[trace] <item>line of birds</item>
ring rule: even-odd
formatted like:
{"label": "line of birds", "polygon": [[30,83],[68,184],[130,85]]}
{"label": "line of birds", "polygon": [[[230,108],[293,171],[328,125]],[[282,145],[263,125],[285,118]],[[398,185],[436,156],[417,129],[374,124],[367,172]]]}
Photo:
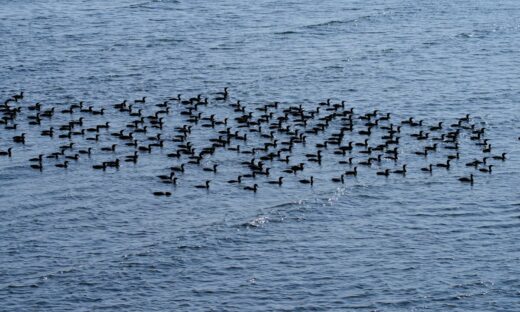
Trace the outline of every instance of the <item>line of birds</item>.
{"label": "line of birds", "polygon": [[[219,163],[205,168],[202,161],[221,151],[235,152],[237,156],[250,157],[247,161],[236,161],[247,170],[228,183],[242,185],[245,178],[270,177],[273,166],[267,167],[266,162],[279,163],[283,166],[280,173],[294,176],[302,172],[311,164],[321,165],[323,160],[338,157],[338,165],[350,165],[350,169],[331,179],[335,183],[345,183],[346,177],[358,175],[358,167],[363,166],[381,165],[383,161],[397,162],[403,154],[400,148],[407,137],[426,144],[412,155],[425,158],[442,150],[449,151],[445,161],[435,164],[431,163],[419,170],[431,173],[437,168],[448,170],[453,166],[453,161],[460,160],[461,134],[468,134],[469,138],[485,157],[475,159],[465,165],[485,173],[492,173],[493,164],[489,160],[505,161],[507,154],[491,155],[492,147],[489,139],[485,138],[486,129],[472,122],[470,115],[466,115],[447,127],[441,122],[427,126],[423,120],[416,120],[412,117],[393,123],[392,113],[382,113],[376,110],[363,114],[358,114],[343,101],[334,104],[330,98],[310,108],[305,108],[301,105],[292,105],[282,109],[279,101],[253,107],[242,104],[240,100],[231,101],[227,87],[221,92],[215,93],[214,101],[227,103],[231,114],[221,119],[217,118],[208,99],[200,94],[195,97],[183,98],[181,94],[151,106],[145,97],[130,102],[126,100],[108,107],[96,109],[81,102],[62,107],[58,106],[45,107],[40,103],[23,105],[24,93],[15,94],[0,105],[1,123],[5,130],[17,131],[20,122],[26,121],[29,126],[37,128],[40,136],[58,139],[61,144],[56,151],[48,154],[42,153],[29,160],[30,167],[40,171],[44,171],[44,158],[60,161],[53,166],[66,169],[82,157],[91,157],[95,152],[114,154],[122,145],[131,149],[131,154],[92,165],[93,170],[119,169],[122,162],[137,164],[142,154],[151,154],[153,150],[167,148],[167,144],[174,143],[175,149],[167,153],[166,157],[182,161],[180,165],[168,167],[165,173],[157,177],[164,184],[176,185],[189,166],[202,167],[202,171],[218,173]],[[400,175],[405,176],[408,171],[407,163],[395,168],[388,168],[375,172],[379,176]],[[294,156],[300,156],[294,151],[297,147],[307,149],[311,139],[315,139],[314,151],[300,155],[305,159],[296,163],[290,160]],[[215,134],[196,147],[191,136],[197,128],[202,130],[202,135]],[[126,118],[127,122],[123,129],[114,129],[110,122],[116,115]],[[25,144],[28,139],[26,132],[11,137],[14,144]],[[268,184],[282,186],[287,176],[279,176],[272,180],[264,181]],[[316,182],[313,176],[297,179],[298,183],[312,185]],[[244,190],[258,192],[259,183],[241,186]],[[0,151],[0,156],[13,157],[13,146]],[[193,186],[199,189],[210,189],[211,179]],[[474,173],[458,179],[462,182],[474,184]],[[109,145],[98,147],[106,136],[118,141]],[[66,117],[67,123],[56,124],[53,120],[57,114]],[[174,114],[183,119],[180,124],[170,124]],[[92,144],[86,148],[77,148],[80,140]],[[157,196],[170,196],[172,192],[152,192]],[[88,119],[94,122],[95,126],[87,126]],[[403,133],[405,128],[415,132],[409,134]],[[107,115],[110,120],[101,122]],[[153,112],[146,116],[145,110]]]}

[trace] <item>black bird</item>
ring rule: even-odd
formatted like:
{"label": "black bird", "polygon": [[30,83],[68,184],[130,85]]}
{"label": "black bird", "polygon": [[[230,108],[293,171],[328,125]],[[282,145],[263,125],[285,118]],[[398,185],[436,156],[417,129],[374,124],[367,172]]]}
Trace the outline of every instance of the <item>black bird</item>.
{"label": "black bird", "polygon": [[377,175],[384,176],[389,176],[390,172],[390,169],[384,169],[386,170],[377,172]]}
{"label": "black bird", "polygon": [[228,95],[228,87],[225,87],[223,92],[218,92],[215,94],[219,95],[226,96]]}
{"label": "black bird", "polygon": [[99,139],[99,134],[97,134],[93,137],[90,137],[86,138],[86,140],[91,141],[96,141],[96,143]]}
{"label": "black bird", "polygon": [[91,166],[94,168],[92,169],[100,170],[104,170],[102,171],[106,170],[106,166],[107,167],[105,162],[104,162],[100,165],[95,165]]}
{"label": "black bird", "polygon": [[230,180],[226,182],[231,183],[233,184],[234,183],[241,183],[242,176],[240,174],[237,178],[237,180]]}
{"label": "black bird", "polygon": [[421,156],[425,156],[425,158],[428,154],[428,150],[426,149],[423,150],[425,151],[419,152],[418,151],[414,152],[415,154]]}
{"label": "black bird", "polygon": [[80,154],[84,154],[91,155],[91,152],[92,148],[90,147],[85,150],[79,150],[78,153]]}
{"label": "black bird", "polygon": [[153,192],[153,195],[156,196],[171,196],[171,192]]}
{"label": "black bird", "polygon": [[112,144],[111,147],[103,147],[99,150],[104,151],[109,151],[114,152],[116,148],[117,144]]}
{"label": "black bird", "polygon": [[64,161],[63,163],[55,164],[56,167],[61,168],[66,168],[64,169],[68,168],[68,161]]}
{"label": "black bird", "polygon": [[178,149],[175,153],[171,153],[167,154],[167,157],[174,158],[180,158],[181,155],[179,150]]}
{"label": "black bird", "polygon": [[203,168],[203,171],[212,172],[216,173],[217,171],[218,164],[214,164],[212,168]]}
{"label": "black bird", "polygon": [[449,159],[445,162],[447,163],[439,163],[435,165],[438,167],[445,168],[449,170],[450,168],[450,163],[451,159]]}
{"label": "black bird", "polygon": [[314,181],[313,176],[311,176],[310,179],[302,179],[298,181],[303,184],[308,184],[313,185]]}
{"label": "black bird", "polygon": [[177,185],[177,182],[178,178],[176,177],[172,178],[174,179],[166,180],[162,180],[160,181],[164,184],[170,184]]}
{"label": "black bird", "polygon": [[476,168],[481,164],[486,164],[487,162],[488,157],[484,157],[481,161],[477,159],[471,162],[466,163],[466,166],[470,167],[474,167]]}
{"label": "black bird", "polygon": [[460,155],[458,151],[455,155],[450,155],[446,156],[449,157],[447,158],[451,160],[455,159],[459,159],[460,157]]}
{"label": "black bird", "polygon": [[137,160],[139,156],[137,150],[136,152],[135,150],[133,155],[127,155],[125,158],[125,162],[130,162],[137,163]]}
{"label": "black bird", "polygon": [[358,172],[357,170],[357,166],[355,167],[354,167],[352,171],[347,171],[343,174],[346,175],[353,176],[357,176]]}
{"label": "black bird", "polygon": [[430,166],[423,168],[421,168],[421,171],[428,172],[432,173],[433,169],[433,165],[431,164],[428,165]]}
{"label": "black bird", "polygon": [[170,167],[171,170],[177,172],[184,172],[185,168],[184,170],[184,164],[179,165],[181,166],[175,167]]}
{"label": "black bird", "polygon": [[506,157],[504,157],[508,154],[506,153],[502,153],[501,156],[493,156],[492,158],[496,160],[500,160],[505,161],[506,159]]}
{"label": "black bird", "polygon": [[36,162],[34,161],[42,162],[43,156],[44,156],[43,154],[39,154],[38,157],[29,159],[30,162]]}
{"label": "black bird", "polygon": [[474,183],[474,179],[473,174],[470,174],[470,177],[463,177],[459,178],[459,181],[466,183],[470,183],[472,184]]}
{"label": "black bird", "polygon": [[170,175],[158,175],[157,177],[163,180],[172,180],[175,174],[174,172],[171,172]]}
{"label": "black bird", "polygon": [[215,94],[217,94],[217,98],[216,96],[215,100],[219,100],[222,101],[227,100],[228,96],[229,95],[227,89],[229,88],[225,87],[224,90],[224,92],[219,92]]}
{"label": "black bird", "polygon": [[402,166],[402,169],[398,169],[393,171],[394,173],[399,174],[405,175],[407,171],[406,169],[407,165],[406,164]]}
{"label": "black bird", "polygon": [[258,188],[258,185],[256,184],[254,184],[253,187],[247,186],[244,187],[244,190],[248,190],[252,191],[256,193]]}
{"label": "black bird", "polygon": [[151,149],[152,145],[150,144],[147,145],[149,146],[140,146],[139,145],[138,150],[142,152],[146,152],[151,153]]}
{"label": "black bird", "polygon": [[54,137],[53,136],[54,132],[53,129],[55,128],[51,127],[50,128],[49,130],[45,130],[41,131],[41,135],[44,136]]}
{"label": "black bird", "polygon": [[283,182],[282,183],[283,177],[279,177],[278,180],[271,181],[267,181],[268,184],[275,184],[281,186]]}
{"label": "black bird", "polygon": [[5,156],[12,157],[12,148],[8,148],[7,151],[4,151],[0,150],[0,156]]}
{"label": "black bird", "polygon": [[365,161],[361,161],[357,164],[360,165],[367,166],[371,166],[372,164],[372,159],[370,158]]}
{"label": "black bird", "polygon": [[340,183],[344,183],[344,174],[342,174],[339,178],[335,177],[334,176],[331,180],[333,181],[331,182]]}
{"label": "black bird", "polygon": [[16,102],[19,100],[24,98],[24,92],[22,91],[21,90],[20,94],[17,94],[12,97]]}
{"label": "black bird", "polygon": [[31,168],[34,169],[41,171],[43,170],[43,167],[42,162],[37,163],[39,164],[33,164],[32,163]]}
{"label": "black bird", "polygon": [[66,159],[74,160],[78,160],[79,158],[79,154],[75,154],[72,156],[65,156]]}
{"label": "black bird", "polygon": [[134,103],[145,103],[146,99],[146,97],[142,97],[142,99],[138,99],[134,100]]}
{"label": "black bird", "polygon": [[14,136],[13,138],[13,142],[18,143],[26,144],[25,143],[25,133],[23,133],[19,136]]}
{"label": "black bird", "polygon": [[489,165],[488,168],[480,168],[479,171],[482,172],[488,173],[492,173],[492,167],[495,165]]}
{"label": "black bird", "polygon": [[119,168],[120,166],[120,161],[121,160],[117,159],[114,161],[109,161],[105,162],[106,167],[112,167]]}
{"label": "black bird", "polygon": [[195,188],[202,189],[209,189],[209,185],[211,181],[210,180],[206,180],[204,185],[195,185]]}

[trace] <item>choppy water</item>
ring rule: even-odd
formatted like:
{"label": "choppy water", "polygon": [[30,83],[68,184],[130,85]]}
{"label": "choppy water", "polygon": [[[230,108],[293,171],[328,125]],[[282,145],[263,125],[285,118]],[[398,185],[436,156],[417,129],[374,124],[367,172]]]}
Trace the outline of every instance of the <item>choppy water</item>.
{"label": "choppy water", "polygon": [[[29,169],[27,159],[56,148],[54,142],[38,136],[29,138],[27,145],[14,147],[14,158],[0,158],[0,301],[4,310],[231,310],[331,310],[390,311],[457,310],[514,311],[520,308],[519,234],[520,230],[520,141],[520,91],[520,31],[520,3],[516,1],[286,1],[116,1],[0,1],[0,97],[4,99],[23,89],[28,103],[41,102],[51,107],[82,100],[98,108],[144,96],[154,103],[180,92],[191,96],[229,86],[233,97],[251,105],[277,100],[283,103],[308,105],[328,98],[343,99],[360,111],[381,110],[402,118],[412,116],[428,121],[451,120],[469,113],[487,128],[495,150],[508,152],[509,160],[497,165],[492,175],[479,174],[473,187],[459,183],[455,178],[471,171],[462,166],[449,173],[437,172],[431,176],[414,172],[405,177],[376,178],[373,168],[339,188],[327,181],[338,174],[333,166],[323,168],[313,189],[289,182],[281,188],[268,187],[254,195],[219,182],[208,192],[191,188],[201,177],[188,175],[186,186],[180,185],[169,198],[154,198],[150,193],[157,188],[156,174],[164,173],[164,159],[151,157],[139,166],[101,173],[89,169],[98,159],[87,160],[66,170],[51,168],[42,173]],[[220,180],[236,177],[235,165],[222,154]],[[12,145],[11,136],[20,132],[0,131],[0,150]],[[126,120],[113,113],[102,117],[122,126]]]}

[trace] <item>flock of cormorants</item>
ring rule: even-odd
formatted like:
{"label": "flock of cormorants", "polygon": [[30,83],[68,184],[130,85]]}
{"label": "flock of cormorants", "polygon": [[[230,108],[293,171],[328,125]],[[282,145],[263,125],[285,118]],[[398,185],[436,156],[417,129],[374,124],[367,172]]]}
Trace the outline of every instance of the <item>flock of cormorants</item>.
{"label": "flock of cormorants", "polygon": [[[466,166],[474,168],[475,172],[491,173],[495,164],[506,160],[506,152],[494,154],[491,143],[486,137],[486,129],[473,122],[470,115],[465,115],[449,125],[444,121],[428,125],[422,120],[416,120],[412,117],[397,121],[391,114],[374,110],[367,113],[358,113],[343,101],[335,103],[330,99],[316,104],[311,108],[295,105],[283,107],[279,102],[270,102],[253,107],[245,105],[239,100],[232,101],[227,87],[221,92],[215,92],[212,103],[200,94],[195,97],[184,98],[179,94],[159,103],[151,103],[144,97],[131,101],[125,100],[120,103],[98,109],[83,102],[61,106],[26,103],[23,92],[13,95],[0,105],[0,126],[14,134],[8,147],[0,146],[0,156],[16,157],[16,145],[23,144],[33,136],[39,135],[59,141],[59,148],[51,153],[36,155],[28,161],[30,167],[41,172],[48,166],[66,169],[82,159],[97,153],[111,154],[113,158],[91,166],[95,170],[119,169],[123,162],[136,165],[144,155],[152,154],[156,149],[164,149],[167,157],[177,161],[178,165],[165,167],[164,174],[157,176],[159,182],[176,186],[186,172],[200,170],[218,174],[219,164],[203,165],[214,154],[224,150],[236,153],[234,162],[243,167],[244,172],[228,182],[248,191],[256,192],[261,188],[260,184],[282,186],[285,179],[292,179],[303,184],[314,185],[314,176],[304,176],[307,166],[320,164],[326,159],[338,162],[338,176],[331,179],[332,183],[345,183],[346,179],[358,175],[358,167],[377,167],[376,176],[405,175],[411,169],[405,164],[397,164],[403,154],[402,143],[406,139],[419,143],[421,148],[407,154],[426,159],[432,154],[442,155],[445,161],[427,164],[418,170],[428,173],[438,170],[449,170],[461,158],[460,141],[467,138],[480,152]],[[190,137],[196,129],[209,136],[204,145],[195,146]],[[126,125],[115,129],[110,119],[115,113],[127,119]],[[225,109],[230,113],[219,119],[210,108],[214,105]],[[34,133],[17,133],[20,123],[27,123]],[[459,177],[458,181],[474,184],[475,177],[472,172],[469,176]],[[193,187],[201,189],[209,189],[212,181],[205,180]],[[131,152],[127,155],[115,157],[121,145]],[[280,163],[279,175],[273,177],[272,163]],[[171,196],[170,190],[153,192],[157,196]],[[183,123],[172,124],[172,115],[179,115]],[[56,123],[56,114],[65,116],[66,122]],[[293,156],[298,156],[305,161],[292,162]],[[295,152],[296,147],[302,148],[303,153]]]}

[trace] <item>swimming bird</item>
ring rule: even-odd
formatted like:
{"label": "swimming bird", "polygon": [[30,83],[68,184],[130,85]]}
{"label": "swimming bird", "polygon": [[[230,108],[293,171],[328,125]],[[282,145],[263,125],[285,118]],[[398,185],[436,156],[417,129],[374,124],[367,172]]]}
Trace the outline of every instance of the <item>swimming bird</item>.
{"label": "swimming bird", "polygon": [[212,168],[203,168],[203,171],[212,172],[216,173],[217,171],[218,164],[214,164]]}
{"label": "swimming bird", "polygon": [[116,148],[117,144],[112,144],[111,147],[103,147],[99,150],[103,151],[107,151],[114,152]]}
{"label": "swimming bird", "polygon": [[437,167],[446,168],[448,171],[450,168],[450,163],[451,159],[449,159],[445,162],[447,163],[440,163],[436,164]]}
{"label": "swimming bird", "polygon": [[224,87],[224,91],[222,92],[218,92],[215,94],[220,95],[227,96],[228,94],[228,87]]}
{"label": "swimming bird", "polygon": [[499,156],[493,156],[492,158],[496,160],[500,160],[505,161],[506,159],[506,157],[504,157],[508,154],[507,153],[503,153]]}
{"label": "swimming bird", "polygon": [[175,174],[175,172],[171,172],[170,175],[158,175],[157,177],[160,179],[165,180],[169,180],[173,179],[173,178]]}
{"label": "swimming bird", "polygon": [[282,183],[283,177],[279,177],[278,180],[271,181],[267,181],[268,184],[275,184],[281,186],[283,182]]}
{"label": "swimming bird", "polygon": [[79,150],[78,153],[80,154],[84,154],[91,155],[91,152],[92,148],[90,147],[85,150]]}
{"label": "swimming bird", "polygon": [[303,184],[308,184],[313,185],[314,181],[313,176],[311,176],[310,179],[302,179],[298,181]]}
{"label": "swimming bird", "polygon": [[425,158],[428,154],[428,151],[425,147],[424,151],[421,152],[419,151],[414,152],[414,154],[421,156],[425,156]]}
{"label": "swimming bird", "polygon": [[12,157],[12,148],[8,148],[7,151],[4,151],[0,150],[0,156],[5,156]]}
{"label": "swimming bird", "polygon": [[79,158],[79,154],[73,154],[75,155],[70,156],[72,155],[65,156],[66,159],[74,160],[78,160]]}
{"label": "swimming bird", "polygon": [[171,196],[171,192],[153,192],[153,195],[156,196]]}
{"label": "swimming bird", "polygon": [[488,173],[492,173],[492,167],[495,165],[490,165],[486,168],[480,168],[479,171],[482,172]]}
{"label": "swimming bird", "polygon": [[97,141],[95,142],[99,141],[99,134],[97,134],[93,137],[90,137],[86,138],[86,140],[91,141]]}
{"label": "swimming bird", "polygon": [[195,188],[202,189],[209,189],[209,185],[211,181],[210,180],[206,180],[204,185],[195,185]]}
{"label": "swimming bird", "polygon": [[242,176],[240,175],[239,175],[236,180],[228,180],[227,182],[232,184],[235,183],[241,183]]}
{"label": "swimming bird", "polygon": [[35,162],[35,161],[39,162],[43,162],[42,161],[44,155],[43,154],[39,154],[38,157],[29,159],[30,162]]}
{"label": "swimming bird", "polygon": [[393,171],[393,173],[405,175],[407,171],[406,167],[408,166],[405,163],[402,167],[402,169],[397,169]]}
{"label": "swimming bird", "polygon": [[112,167],[119,168],[120,166],[120,161],[121,160],[117,159],[114,161],[109,161],[105,162],[106,167]]}
{"label": "swimming bird", "polygon": [[355,166],[352,171],[347,171],[343,174],[346,175],[353,176],[357,176],[358,172],[357,170],[357,166]]}
{"label": "swimming bird", "polygon": [[349,157],[348,160],[344,160],[338,161],[338,164],[345,164],[352,165],[353,163],[353,159],[354,159],[353,157]]}
{"label": "swimming bird", "polygon": [[18,101],[19,100],[24,98],[24,92],[22,91],[18,94],[16,94],[11,97],[14,99],[17,103]]}
{"label": "swimming bird", "polygon": [[179,165],[181,166],[174,167],[170,167],[171,170],[177,172],[184,172],[185,168],[184,170],[184,164]]}
{"label": "swimming bird", "polygon": [[460,157],[460,155],[458,151],[455,155],[448,155],[447,158],[451,160],[455,159],[459,159]]}
{"label": "swimming bird", "polygon": [[44,136],[54,137],[53,136],[54,132],[54,128],[52,127],[50,127],[49,130],[45,130],[41,131],[41,135]]}
{"label": "swimming bird", "polygon": [[125,162],[130,162],[137,163],[138,158],[139,156],[137,150],[136,152],[135,150],[133,155],[127,155],[125,158]]}
{"label": "swimming bird", "polygon": [[474,183],[474,179],[473,174],[470,174],[470,177],[463,177],[459,178],[459,181],[466,183],[470,183],[472,184]]}
{"label": "swimming bird", "polygon": [[30,168],[31,167],[33,169],[39,170],[41,172],[43,170],[43,166],[41,161],[37,164],[31,164]]}
{"label": "swimming bird", "polygon": [[162,180],[160,181],[164,184],[168,184],[177,185],[177,181],[178,179],[179,178],[175,177],[171,179]]}
{"label": "swimming bird", "polygon": [[142,97],[142,99],[138,99],[134,100],[134,103],[145,103],[146,101],[146,97],[144,97],[146,96]]}
{"label": "swimming bird", "polygon": [[179,150],[175,151],[177,152],[172,153],[168,153],[167,156],[167,157],[174,158],[180,158],[181,155]]}
{"label": "swimming bird", "polygon": [[331,181],[337,183],[344,183],[344,174],[342,174],[339,178],[335,177],[332,178]]}
{"label": "swimming bird", "polygon": [[151,150],[152,144],[148,144],[147,146],[140,146],[139,145],[138,150],[142,152],[146,152],[151,153]]}
{"label": "swimming bird", "polygon": [[380,176],[389,176],[390,172],[390,169],[386,169],[383,171],[378,171],[376,174]]}
{"label": "swimming bird", "polygon": [[227,92],[228,88],[226,86],[224,89],[224,92],[217,92],[217,98],[216,96],[215,100],[219,100],[222,101],[227,100],[228,96],[228,90]]}
{"label": "swimming bird", "polygon": [[244,190],[247,190],[252,191],[256,193],[258,188],[258,185],[256,184],[254,184],[253,187],[247,186],[244,187]]}
{"label": "swimming bird", "polygon": [[20,143],[25,144],[25,135],[27,134],[23,133],[19,136],[15,136],[12,138],[14,143]]}
{"label": "swimming bird", "polygon": [[421,168],[421,171],[428,172],[432,173],[433,169],[433,165],[431,164],[430,163],[428,167]]}
{"label": "swimming bird", "polygon": [[64,169],[68,168],[68,161],[64,161],[63,163],[55,164],[56,167],[61,168],[66,168]]}
{"label": "swimming bird", "polygon": [[466,163],[465,165],[469,167],[473,167],[477,168],[480,164],[486,164],[487,162],[488,157],[485,157],[481,160],[483,161],[476,159],[474,161]]}
{"label": "swimming bird", "polygon": [[470,119],[470,114],[466,114],[465,117],[461,118],[459,118],[459,121],[466,122],[468,122]]}
{"label": "swimming bird", "polygon": [[358,165],[367,166],[371,166],[372,164],[372,158],[367,159],[366,161],[362,161],[358,162]]}
{"label": "swimming bird", "polygon": [[106,169],[106,165],[104,161],[101,165],[95,165],[91,166],[94,168],[92,169],[101,170],[105,171]]}

